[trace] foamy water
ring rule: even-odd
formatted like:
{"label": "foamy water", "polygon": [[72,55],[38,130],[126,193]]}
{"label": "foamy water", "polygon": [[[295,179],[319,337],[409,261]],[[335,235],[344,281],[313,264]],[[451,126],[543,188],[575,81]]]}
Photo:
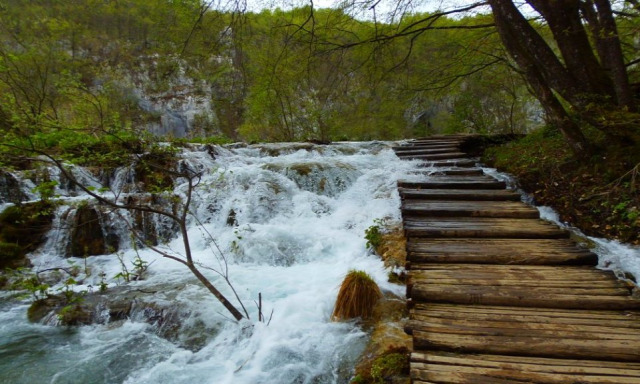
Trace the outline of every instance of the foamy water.
{"label": "foamy water", "polygon": [[[133,318],[122,323],[64,328],[27,323],[26,302],[4,300],[0,322],[0,366],[4,382],[26,383],[348,383],[353,365],[366,344],[367,334],[356,323],[333,323],[330,318],[340,281],[351,268],[367,271],[383,290],[403,294],[404,288],[387,282],[387,274],[380,259],[366,251],[364,230],[380,217],[392,223],[400,221],[399,200],[395,182],[417,168],[417,163],[400,161],[385,143],[337,143],[329,146],[269,145],[235,149],[217,148],[215,161],[203,148],[185,150],[182,156],[184,164],[206,172],[194,198],[189,234],[196,260],[206,266],[220,270],[224,265],[217,256],[219,247],[227,257],[230,278],[249,311],[252,321],[231,322],[223,306],[199,284],[183,266],[174,261],[162,258],[147,248],[139,250],[140,257],[151,263],[146,280],[128,284],[156,302],[178,308],[181,314],[181,329],[200,339],[200,348],[186,348],[179,335],[171,341],[159,336],[158,327]],[[60,222],[45,247],[33,255],[33,262],[39,269],[68,265],[69,259],[84,269],[84,260],[63,258],[61,254],[68,231]],[[122,269],[115,255],[88,257],[89,276],[81,275],[82,284],[74,289],[96,289],[103,272],[111,289],[116,287],[115,275]],[[234,303],[232,292],[215,272],[205,269],[204,273]],[[272,317],[269,325],[257,322],[257,294],[262,292],[264,316]],[[182,247],[181,237],[159,247],[179,254]],[[129,247],[124,247],[123,256],[128,266],[137,253]],[[185,185],[177,185],[176,192],[185,191]],[[207,233],[213,234],[216,244],[212,243]],[[60,195],[74,195],[61,189]]]}

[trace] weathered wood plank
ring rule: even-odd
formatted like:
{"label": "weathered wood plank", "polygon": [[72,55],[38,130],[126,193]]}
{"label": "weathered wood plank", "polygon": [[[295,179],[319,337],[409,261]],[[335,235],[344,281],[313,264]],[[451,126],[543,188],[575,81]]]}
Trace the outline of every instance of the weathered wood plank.
{"label": "weathered wood plank", "polygon": [[407,243],[407,260],[412,261],[412,268],[419,269],[418,263],[461,263],[484,264],[503,264],[507,265],[516,264],[545,265],[595,265],[599,262],[597,255],[585,249],[576,246],[574,242],[567,239],[467,239],[463,238],[449,239],[436,239],[412,238]]}
{"label": "weathered wood plank", "polygon": [[431,154],[452,153],[462,153],[457,146],[443,146],[441,147],[426,147],[422,148],[418,147],[411,147],[399,149],[394,149],[394,151],[398,157],[416,155],[427,155]]}
{"label": "weathered wood plank", "polygon": [[476,189],[471,190],[459,189],[421,189],[399,188],[399,193],[403,199],[439,200],[470,201],[520,201],[521,197],[517,192],[503,189],[488,190]]}
{"label": "weathered wood plank", "polygon": [[640,335],[637,328],[619,327],[608,325],[591,325],[559,323],[537,323],[525,321],[515,321],[511,318],[498,320],[492,318],[481,320],[477,318],[469,319],[460,319],[442,318],[434,316],[420,316],[409,321],[406,326],[410,332],[417,331],[496,336],[531,337],[565,338],[591,340],[626,340],[640,342]]}
{"label": "weathered wood plank", "polygon": [[495,336],[447,333],[443,328],[436,331],[427,331],[413,330],[414,348],[421,349],[454,351],[474,353],[499,354],[510,355],[567,358],[640,362],[640,342],[633,340],[603,340],[515,336]]}
{"label": "weathered wood plank", "polygon": [[503,278],[507,277],[522,280],[565,280],[572,277],[576,277],[583,280],[592,280],[596,281],[607,280],[615,280],[614,272],[600,270],[586,266],[548,266],[526,265],[490,265],[468,264],[425,264],[421,271],[412,271],[412,276],[419,278],[469,278],[482,279]]}
{"label": "weathered wood plank", "polygon": [[459,143],[455,142],[448,142],[446,143],[432,143],[416,144],[396,146],[392,146],[391,149],[395,151],[420,150],[421,149],[435,149],[450,148],[454,148],[459,150]]}
{"label": "weathered wood plank", "polygon": [[[525,357],[517,357],[510,361],[490,361],[475,357],[489,355],[446,355],[431,352],[425,355],[424,361],[411,361],[411,376],[415,383],[425,380],[434,380],[426,382],[451,383],[552,383],[558,384],[577,383],[591,384],[618,383],[639,383],[638,369],[630,369],[618,370],[614,369],[585,367],[580,365],[580,360],[548,359],[537,359],[537,362],[532,362]],[[599,361],[592,361],[605,367],[609,362]],[[578,365],[569,365],[574,362]]]}
{"label": "weathered wood plank", "polygon": [[571,289],[567,288],[560,289],[554,288],[500,286],[462,285],[450,285],[420,284],[407,285],[407,296],[416,301],[459,304],[464,305],[494,305],[550,308],[585,309],[613,310],[634,309],[640,309],[640,301],[634,299],[620,291],[612,292],[607,289],[593,289],[593,290],[578,288]]}
{"label": "weathered wood plank", "polygon": [[615,328],[626,328],[636,330],[640,329],[640,311],[596,311],[535,308],[524,309],[520,307],[463,306],[451,304],[444,304],[430,303],[419,305],[410,310],[410,318],[416,320],[422,319],[439,318],[453,320],[476,321],[480,324],[486,322],[500,321],[505,322],[525,323],[532,326],[537,324],[576,325],[594,326],[599,327],[608,326]]}
{"label": "weathered wood plank", "polygon": [[504,201],[500,202],[486,201],[460,201],[428,200],[411,199],[404,201],[401,207],[401,213],[418,216],[445,217],[485,217],[508,218],[524,218],[535,219],[540,217],[538,210],[521,202],[508,202]]}
{"label": "weathered wood plank", "polygon": [[466,158],[460,158],[458,159],[452,159],[436,161],[425,161],[424,164],[425,167],[449,167],[453,166],[458,167],[476,167],[477,160],[470,159]]}
{"label": "weathered wood plank", "polygon": [[421,182],[400,180],[398,182],[398,187],[410,189],[490,189],[501,190],[506,188],[506,184],[487,176],[470,176],[466,177],[460,176],[431,176],[426,180]]}
{"label": "weathered wood plank", "polygon": [[399,158],[413,160],[442,160],[457,159],[465,156],[465,153],[461,152],[446,152],[448,153],[430,154],[409,154],[395,153]]}
{"label": "weathered wood plank", "polygon": [[564,359],[542,358],[522,356],[516,356],[481,354],[462,354],[449,352],[423,351],[419,351],[411,353],[411,361],[429,363],[441,363],[453,365],[460,365],[494,367],[517,367],[523,370],[538,370],[544,372],[567,373],[579,373],[615,375],[622,375],[640,377],[640,363],[606,361],[578,359]]}
{"label": "weathered wood plank", "polygon": [[556,226],[542,220],[526,219],[482,218],[439,218],[417,217],[405,215],[404,220],[404,227],[407,237],[450,238],[454,237],[467,238],[521,238],[525,239],[538,238],[544,239],[569,238],[569,233],[565,230],[561,229]]}
{"label": "weathered wood plank", "polygon": [[598,321],[607,322],[611,320],[617,320],[624,318],[631,322],[640,320],[640,311],[618,310],[587,310],[583,309],[579,310],[539,308],[529,308],[502,306],[469,305],[463,306],[449,304],[429,303],[419,303],[414,307],[415,311],[432,311],[457,312],[463,314],[479,314],[512,315],[514,311],[524,315],[529,315],[533,316],[538,315],[550,317],[563,317],[581,319],[589,319],[593,321]]}

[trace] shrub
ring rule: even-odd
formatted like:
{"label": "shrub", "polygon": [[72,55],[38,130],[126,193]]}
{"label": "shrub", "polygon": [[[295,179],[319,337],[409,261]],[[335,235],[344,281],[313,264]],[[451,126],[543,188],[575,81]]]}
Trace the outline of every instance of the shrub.
{"label": "shrub", "polygon": [[332,317],[335,321],[351,319],[359,317],[365,319],[371,317],[374,306],[378,300],[382,295],[378,286],[368,274],[362,271],[351,270],[346,276],[341,285],[336,302]]}

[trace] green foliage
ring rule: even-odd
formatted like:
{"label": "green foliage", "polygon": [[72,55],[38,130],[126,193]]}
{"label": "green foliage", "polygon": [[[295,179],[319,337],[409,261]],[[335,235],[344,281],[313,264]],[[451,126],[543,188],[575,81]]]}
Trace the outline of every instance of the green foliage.
{"label": "green foliage", "polygon": [[375,249],[381,245],[382,241],[382,234],[381,230],[383,225],[382,219],[375,219],[374,224],[369,227],[365,230],[365,239],[367,240],[366,247]]}
{"label": "green foliage", "polygon": [[618,238],[622,241],[640,244],[640,189],[633,182],[639,169],[640,153],[637,148],[622,148],[618,146],[612,146],[610,141],[594,129],[585,129],[591,142],[595,145],[594,154],[591,158],[578,160],[564,144],[564,140],[556,129],[547,127],[535,132],[520,140],[487,150],[484,157],[484,162],[517,176],[522,188],[533,195],[538,204],[551,206],[559,212],[561,220],[573,224],[589,235]]}
{"label": "green foliage", "polygon": [[27,292],[34,302],[45,299],[49,297],[49,285],[41,281],[36,274],[25,268],[19,268],[14,271],[10,271],[10,275],[9,279],[11,282],[10,289],[15,290],[23,290]]}
{"label": "green foliage", "polygon": [[55,196],[55,188],[58,184],[58,182],[54,180],[52,181],[46,181],[42,182],[32,189],[32,192],[38,193],[42,201],[48,201]]}

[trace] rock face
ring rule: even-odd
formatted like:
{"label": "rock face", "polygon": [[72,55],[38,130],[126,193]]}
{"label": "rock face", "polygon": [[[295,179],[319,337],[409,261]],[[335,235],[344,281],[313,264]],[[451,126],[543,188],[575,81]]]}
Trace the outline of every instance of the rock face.
{"label": "rock face", "polygon": [[0,203],[18,203],[22,201],[26,200],[26,196],[22,193],[19,181],[14,177],[11,173],[0,170]]}
{"label": "rock face", "polygon": [[[107,250],[107,242],[103,232],[99,213],[94,207],[86,205],[79,207],[76,211],[70,238],[69,247],[67,254],[70,256],[81,257],[104,254]],[[108,245],[117,250],[117,243]]]}
{"label": "rock face", "polygon": [[34,250],[43,243],[45,235],[51,227],[53,216],[53,207],[51,203],[45,202],[37,202],[35,203],[23,204],[19,206],[12,206],[4,210],[0,215],[0,268],[13,268],[30,265],[24,255]]}

